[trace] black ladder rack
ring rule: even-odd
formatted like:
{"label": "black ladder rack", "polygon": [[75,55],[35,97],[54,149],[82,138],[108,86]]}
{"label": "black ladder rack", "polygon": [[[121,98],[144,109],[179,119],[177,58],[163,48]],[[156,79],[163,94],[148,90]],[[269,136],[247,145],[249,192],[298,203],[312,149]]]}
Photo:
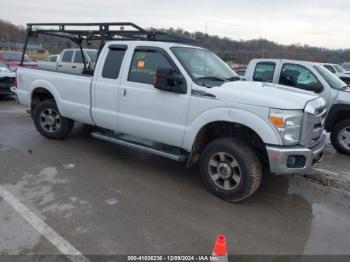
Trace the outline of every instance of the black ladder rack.
{"label": "black ladder rack", "polygon": [[106,41],[117,40],[132,40],[153,41],[172,42],[196,45],[199,43],[193,39],[179,36],[159,31],[153,31],[147,30],[131,22],[115,22],[111,23],[27,23],[27,32],[22,54],[21,66],[23,63],[28,42],[31,37],[37,37],[40,35],[45,35],[64,38],[68,39],[79,45],[82,55],[85,68],[86,68],[86,63],[82,49],[82,42],[84,41],[88,42],[96,40],[100,41],[100,46],[98,55]]}

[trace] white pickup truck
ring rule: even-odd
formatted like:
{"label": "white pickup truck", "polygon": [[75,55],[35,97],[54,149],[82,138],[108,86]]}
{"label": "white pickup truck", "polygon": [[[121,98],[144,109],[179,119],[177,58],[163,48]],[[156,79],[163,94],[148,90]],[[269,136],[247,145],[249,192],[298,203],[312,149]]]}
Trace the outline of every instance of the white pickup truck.
{"label": "white pickup truck", "polygon": [[318,94],[326,100],[328,112],[325,125],[325,129],[331,133],[331,138],[332,144],[338,152],[350,155],[350,89],[346,83],[341,80],[334,74],[325,68],[323,64],[297,60],[275,59],[255,59],[249,62],[245,76],[247,80],[290,86],[296,90],[306,90]]}
{"label": "white pickup truck", "polygon": [[106,131],[92,132],[93,137],[155,154],[192,165],[199,160],[200,173],[206,187],[213,193],[221,198],[231,201],[239,201],[253,194],[258,189],[265,168],[273,173],[282,174],[304,173],[321,159],[325,146],[325,137],[323,126],[326,109],[325,101],[317,95],[303,91],[293,92],[287,87],[269,87],[262,83],[239,81],[237,75],[218,57],[208,50],[194,46],[172,42],[140,40],[120,41],[111,40],[105,44],[99,56],[93,75],[77,75],[24,68],[18,68],[16,93],[20,103],[30,107],[35,126],[42,135],[51,139],[63,139],[72,129],[74,121],[96,126]]}

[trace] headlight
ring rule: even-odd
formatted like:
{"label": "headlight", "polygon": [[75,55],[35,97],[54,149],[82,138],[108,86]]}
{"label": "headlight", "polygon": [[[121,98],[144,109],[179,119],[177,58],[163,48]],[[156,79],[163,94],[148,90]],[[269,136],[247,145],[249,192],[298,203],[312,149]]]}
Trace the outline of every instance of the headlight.
{"label": "headlight", "polygon": [[284,144],[289,145],[294,145],[299,143],[303,118],[303,110],[286,110],[270,109],[269,120],[278,130],[283,140]]}

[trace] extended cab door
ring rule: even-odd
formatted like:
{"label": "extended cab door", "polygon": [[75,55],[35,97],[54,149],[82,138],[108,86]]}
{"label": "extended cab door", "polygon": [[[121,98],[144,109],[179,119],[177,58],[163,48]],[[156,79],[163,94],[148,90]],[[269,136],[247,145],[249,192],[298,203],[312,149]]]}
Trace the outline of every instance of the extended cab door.
{"label": "extended cab door", "polygon": [[185,130],[187,119],[190,96],[190,89],[188,86],[186,94],[181,94],[164,91],[155,88],[154,83],[156,72],[158,68],[167,68],[172,69],[181,74],[170,55],[164,49],[151,47],[143,47],[139,46],[134,49],[128,50],[128,65],[123,68],[123,73],[121,81],[121,87],[119,91],[119,127],[122,132],[128,134],[175,146],[181,146]]}
{"label": "extended cab door", "polygon": [[119,131],[118,120],[118,105],[119,101],[118,97],[120,86],[120,82],[121,76],[120,72],[127,49],[127,45],[118,45],[112,44],[102,50],[98,60],[94,76],[92,96],[92,109],[91,109],[93,120],[97,126],[116,131]]}

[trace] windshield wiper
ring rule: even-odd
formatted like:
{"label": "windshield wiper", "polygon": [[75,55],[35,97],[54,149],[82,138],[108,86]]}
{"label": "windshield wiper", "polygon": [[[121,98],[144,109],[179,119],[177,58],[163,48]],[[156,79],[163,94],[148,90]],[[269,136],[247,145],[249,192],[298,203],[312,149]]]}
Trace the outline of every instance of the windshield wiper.
{"label": "windshield wiper", "polygon": [[204,76],[206,77],[200,77],[195,79],[198,80],[204,80],[219,81],[225,82],[228,80],[226,79],[221,77],[215,76]]}

